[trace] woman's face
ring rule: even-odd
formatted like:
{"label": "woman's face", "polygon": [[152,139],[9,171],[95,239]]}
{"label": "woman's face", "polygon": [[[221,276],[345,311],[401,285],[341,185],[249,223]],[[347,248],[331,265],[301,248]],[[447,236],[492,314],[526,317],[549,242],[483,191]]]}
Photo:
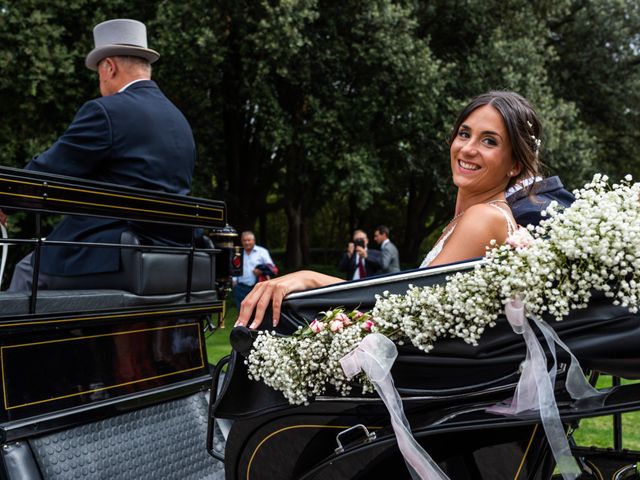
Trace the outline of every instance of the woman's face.
{"label": "woman's face", "polygon": [[512,155],[512,148],[505,124],[499,112],[492,105],[485,105],[473,111],[461,124],[450,147],[451,166],[454,184],[459,188],[478,194],[500,191],[504,191],[511,177],[519,173],[519,167],[515,165]]}

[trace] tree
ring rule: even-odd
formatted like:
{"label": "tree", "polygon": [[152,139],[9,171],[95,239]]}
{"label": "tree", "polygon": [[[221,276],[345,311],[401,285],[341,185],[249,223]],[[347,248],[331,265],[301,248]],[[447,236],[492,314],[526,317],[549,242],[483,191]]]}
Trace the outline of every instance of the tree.
{"label": "tree", "polygon": [[556,94],[577,104],[579,117],[597,143],[596,160],[597,170],[608,172],[619,177],[631,172],[637,179],[640,174],[640,155],[637,146],[640,141],[640,133],[637,127],[640,121],[640,4],[631,0],[605,0],[597,2],[574,0],[569,2],[567,7],[549,20],[550,29],[549,42],[557,53],[549,68]]}
{"label": "tree", "polygon": [[[128,2],[117,0],[106,3],[93,0],[25,0],[18,2],[0,2],[0,95],[3,116],[0,125],[0,166],[23,167],[35,155],[48,148],[70,123],[76,110],[86,101],[99,95],[97,75],[84,67],[84,57],[93,48],[92,27],[103,20],[131,15],[144,21],[154,16],[155,2]],[[21,212],[11,215],[12,234],[17,237],[30,237],[34,235],[34,227]],[[10,264],[15,262],[26,253],[28,247],[14,246],[9,251]],[[46,218],[45,227],[54,225],[57,218]]]}
{"label": "tree", "polygon": [[[551,32],[547,24],[547,17],[562,7],[555,4],[546,6],[542,1],[537,4],[526,1],[487,1],[483,2],[442,0],[438,2],[418,3],[419,36],[427,40],[433,53],[446,67],[445,71],[448,76],[441,100],[435,103],[437,113],[432,129],[416,151],[412,152],[408,168],[398,170],[392,163],[388,175],[394,175],[393,190],[386,191],[384,195],[397,197],[399,204],[406,205],[406,221],[403,229],[405,233],[401,250],[405,261],[417,264],[420,242],[439,230],[452,214],[453,191],[450,185],[448,146],[445,140],[458,111],[471,97],[488,90],[505,89],[515,90],[531,100],[539,112],[546,127],[543,142],[543,159],[552,171],[579,182],[592,172],[595,153],[595,143],[591,134],[580,121],[579,112],[574,103],[554,94],[553,84],[549,74],[549,68],[556,56],[555,48],[547,43]],[[404,203],[396,192],[409,193]]]}
{"label": "tree", "polygon": [[230,222],[240,230],[260,226],[259,241],[266,243],[267,220],[273,212],[286,215],[288,264],[294,268],[308,262],[309,238],[340,249],[350,230],[360,225],[370,230],[380,222],[391,225],[405,262],[416,264],[425,238],[433,238],[451,216],[455,189],[451,186],[447,136],[458,109],[475,94],[492,89],[515,89],[533,101],[544,121],[543,160],[571,186],[578,186],[596,170],[640,174],[636,145],[638,116],[640,6],[631,0],[485,1],[460,0],[339,2],[335,0],[139,2],[81,0],[59,1],[0,2],[0,100],[3,106],[0,159],[4,165],[22,166],[33,155],[47,147],[66,126],[82,102],[98,94],[94,75],[85,69],[82,60],[91,47],[91,26],[108,18],[131,17],[146,21],[151,45],[163,55],[154,68],[154,77],[192,124],[199,154],[194,181],[194,195],[222,197],[228,202]]}
{"label": "tree", "polygon": [[38,0],[27,0],[19,2],[0,2],[0,103],[2,107],[2,121],[0,125],[0,162],[4,165],[22,167],[36,154],[49,147],[71,121],[75,112],[83,102],[99,95],[96,75],[84,67],[84,58],[93,46],[92,27],[103,20],[120,17],[125,13],[144,21],[154,15],[154,2],[137,2],[135,6],[121,0],[112,1],[107,4],[93,0],[50,1]]}
{"label": "tree", "polygon": [[[196,45],[195,50],[211,62],[192,76],[203,80],[199,87],[209,95],[196,103],[206,106],[194,126],[200,143],[206,127],[209,132],[204,149],[213,154],[218,188],[223,191],[230,206],[230,216],[240,229],[253,228],[257,220],[270,210],[283,208],[288,220],[287,253],[290,266],[297,267],[307,261],[309,221],[321,206],[340,191],[349,193],[353,226],[358,220],[357,215],[372,204],[374,194],[382,190],[382,163],[393,157],[400,158],[423,129],[430,125],[433,110],[428,98],[438,95],[441,83],[440,66],[431,56],[425,42],[415,40],[413,33],[416,24],[409,9],[385,0],[345,6],[342,2],[309,0],[297,2],[223,2],[216,6],[201,4],[198,18],[191,17],[185,6],[165,5],[157,19],[167,28],[159,27],[168,42],[177,40],[167,25],[189,25],[178,39],[181,46]],[[176,64],[170,74],[178,84],[184,72]],[[270,191],[277,193],[274,202],[268,201]],[[201,35],[208,28],[212,35]]]}

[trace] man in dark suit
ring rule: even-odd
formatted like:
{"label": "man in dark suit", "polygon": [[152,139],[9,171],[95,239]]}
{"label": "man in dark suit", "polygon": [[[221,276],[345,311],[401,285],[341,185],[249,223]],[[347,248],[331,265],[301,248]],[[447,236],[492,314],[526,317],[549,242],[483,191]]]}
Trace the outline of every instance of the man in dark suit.
{"label": "man in dark suit", "polygon": [[368,238],[365,232],[361,230],[355,230],[353,234],[353,241],[348,244],[346,253],[344,251],[338,266],[339,270],[346,272],[348,280],[354,280],[376,275],[380,273],[382,268],[382,256],[380,251],[367,249]]}
{"label": "man in dark suit", "polygon": [[[30,170],[52,173],[177,194],[187,194],[190,190],[196,154],[194,138],[186,118],[164,95],[151,79],[151,65],[160,55],[147,47],[146,28],[141,22],[125,19],[105,21],[94,28],[95,48],[86,56],[85,65],[98,73],[102,97],[89,101],[82,106],[65,132],[51,148],[33,159],[26,168]],[[153,243],[168,244],[184,244],[190,241],[190,232],[155,230],[149,225],[134,224],[125,221],[77,216],[66,216],[46,239],[86,242],[120,243],[121,234],[128,228],[138,232]],[[120,267],[119,249],[45,246],[42,251],[39,287],[46,288],[48,276],[76,276],[116,272]],[[10,290],[17,291],[30,289],[32,267],[29,255],[16,266]]]}
{"label": "man in dark suit", "polygon": [[382,268],[381,273],[394,273],[400,271],[399,254],[397,247],[389,240],[389,228],[384,225],[380,225],[374,232],[374,240],[379,244],[382,257]]}
{"label": "man in dark suit", "polygon": [[512,211],[514,218],[519,225],[526,226],[530,224],[538,225],[542,219],[541,213],[552,201],[556,201],[561,207],[568,207],[575,201],[575,197],[568,191],[564,187],[558,176],[546,178],[539,177],[528,179],[506,191],[506,199]]}

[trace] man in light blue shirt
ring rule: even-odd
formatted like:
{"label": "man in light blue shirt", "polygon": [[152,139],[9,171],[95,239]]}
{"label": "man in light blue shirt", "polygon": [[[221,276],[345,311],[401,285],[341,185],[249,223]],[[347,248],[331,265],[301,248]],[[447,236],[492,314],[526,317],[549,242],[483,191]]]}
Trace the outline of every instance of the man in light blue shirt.
{"label": "man in light blue shirt", "polygon": [[243,272],[242,276],[232,277],[234,299],[238,310],[240,310],[240,306],[245,297],[247,296],[257,282],[259,276],[263,274],[264,269],[259,267],[266,267],[275,265],[267,249],[256,245],[254,232],[249,231],[244,231],[241,235],[241,242],[244,248],[243,255]]}

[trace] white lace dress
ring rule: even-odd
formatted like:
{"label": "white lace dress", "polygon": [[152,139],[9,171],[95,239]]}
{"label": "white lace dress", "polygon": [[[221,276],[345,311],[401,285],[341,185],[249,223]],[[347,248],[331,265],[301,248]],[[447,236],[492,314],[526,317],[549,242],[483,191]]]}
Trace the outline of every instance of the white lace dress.
{"label": "white lace dress", "polygon": [[[446,242],[453,232],[457,224],[454,224],[452,228],[442,236],[434,246],[428,253],[419,268],[427,268],[441,252]],[[492,206],[500,211],[506,219],[508,227],[508,236],[513,234],[517,229],[509,214],[504,209],[500,207],[494,202],[489,202],[486,204]]]}

